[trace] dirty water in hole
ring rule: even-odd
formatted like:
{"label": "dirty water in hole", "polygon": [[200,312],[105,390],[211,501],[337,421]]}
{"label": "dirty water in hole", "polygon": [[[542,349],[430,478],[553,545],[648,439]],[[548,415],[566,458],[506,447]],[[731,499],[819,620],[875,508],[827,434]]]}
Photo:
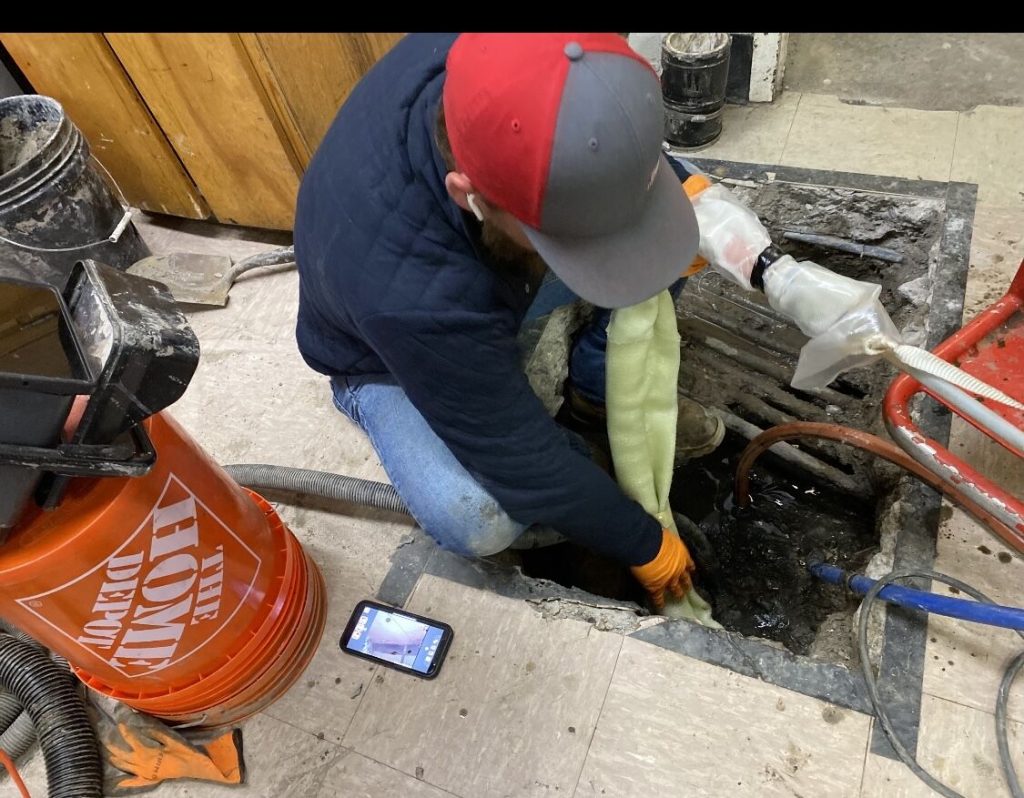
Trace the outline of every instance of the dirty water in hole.
{"label": "dirty water in hole", "polygon": [[670,497],[673,509],[694,521],[703,533],[712,556],[702,553],[694,554],[702,567],[701,586],[714,607],[716,619],[730,630],[779,642],[795,653],[809,654],[823,622],[833,613],[855,609],[857,603],[844,592],[815,579],[806,569],[807,561],[816,557],[853,571],[865,566],[878,547],[873,503],[856,499],[764,454],[752,471],[749,507],[735,507],[732,493],[734,468],[747,441],[731,433],[715,453],[677,468]]}
{"label": "dirty water in hole", "polygon": [[[746,440],[730,433],[716,452],[684,464],[675,471],[671,499],[672,509],[695,523],[701,532],[698,540],[683,531],[698,567],[696,582],[699,591],[711,602],[716,620],[728,630],[775,641],[797,654],[809,654],[823,623],[835,613],[852,613],[857,603],[843,591],[818,581],[805,570],[808,558],[816,556],[847,569],[862,569],[878,548],[873,505],[840,492],[766,454],[755,465],[751,475],[751,505],[737,509],[732,498],[733,473]],[[525,575],[550,580],[610,598],[644,603],[644,593],[626,568],[571,542],[516,553]]]}

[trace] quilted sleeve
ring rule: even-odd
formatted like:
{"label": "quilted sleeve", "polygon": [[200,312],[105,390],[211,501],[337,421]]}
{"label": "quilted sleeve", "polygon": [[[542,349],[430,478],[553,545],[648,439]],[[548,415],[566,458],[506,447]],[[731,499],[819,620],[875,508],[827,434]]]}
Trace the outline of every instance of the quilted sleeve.
{"label": "quilted sleeve", "polygon": [[577,542],[629,565],[645,564],[656,556],[661,540],[661,527],[639,504],[625,496],[612,479],[584,455],[574,450],[529,386],[521,369],[511,322],[486,312],[453,309],[377,313],[361,321],[362,333],[430,425],[458,459],[513,519],[525,525],[542,524],[551,526]]}

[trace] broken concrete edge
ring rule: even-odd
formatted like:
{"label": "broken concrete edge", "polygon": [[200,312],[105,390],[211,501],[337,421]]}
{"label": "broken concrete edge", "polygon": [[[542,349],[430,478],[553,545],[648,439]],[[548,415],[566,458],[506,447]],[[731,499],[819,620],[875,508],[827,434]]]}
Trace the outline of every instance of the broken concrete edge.
{"label": "broken concrete edge", "polygon": [[[943,303],[942,324],[929,327],[926,345],[930,350],[949,337],[962,326],[967,276],[977,198],[977,185],[955,182],[947,184],[945,225],[942,234],[936,272],[942,275],[942,279],[933,281],[932,305]],[[935,320],[934,314],[929,314],[929,320]]]}
{"label": "broken concrete edge", "polygon": [[[927,615],[891,607],[886,613],[881,660],[878,667],[878,689],[898,737],[910,751],[917,751],[928,631]],[[976,184],[949,183],[945,185],[945,220],[935,270],[943,279],[933,281],[931,307],[943,309],[941,313],[930,313],[926,347],[932,349],[962,327],[965,294],[977,193]],[[916,480],[905,477],[898,486],[896,505],[899,509],[902,532],[896,539],[893,567],[897,569],[932,569],[935,558],[942,500],[940,495]],[[944,445],[948,444],[951,421],[950,413],[939,404],[919,397],[916,401],[919,428],[928,436]],[[870,745],[870,752],[893,759],[897,757],[880,724],[875,724]],[[919,580],[911,586],[928,589],[928,584]]]}
{"label": "broken concrete edge", "polygon": [[[881,660],[877,669],[879,695],[887,709],[897,735],[910,751],[916,751],[918,742],[928,630],[927,617],[922,613],[890,607],[886,613]],[[977,193],[976,184],[948,183],[945,187],[945,220],[935,270],[943,279],[933,281],[931,304],[944,312],[929,314],[926,347],[932,349],[962,326],[965,294]],[[902,533],[897,536],[893,564],[894,569],[931,569],[934,563],[940,521],[941,495],[914,479],[907,477],[902,480],[897,490],[896,506],[900,515]],[[937,402],[916,399],[919,427],[925,434],[944,445],[948,444],[951,421],[950,413]],[[871,752],[896,760],[896,755],[880,724],[875,724],[870,745]],[[929,584],[910,584],[928,590]]]}
{"label": "broken concrete edge", "polygon": [[640,628],[642,619],[649,616],[647,610],[632,602],[615,600],[558,584],[549,580],[525,576],[518,567],[481,560],[471,560],[435,547],[434,554],[427,563],[424,573],[478,589],[487,590],[503,597],[527,601],[543,617],[549,619],[571,619],[592,623],[599,631],[608,631],[626,635]]}
{"label": "broken concrete edge", "polygon": [[[486,590],[508,598],[526,600],[543,617],[549,619],[572,619],[591,623],[599,630],[630,636],[677,653],[862,713],[871,713],[861,675],[842,666],[815,661],[761,641],[731,632],[706,628],[684,620],[662,619],[649,615],[645,609],[630,602],[619,602],[560,585],[551,581],[524,576],[519,568],[480,560],[470,560],[435,547],[422,573],[477,589]],[[415,543],[397,550],[393,569],[405,572],[421,551]],[[386,594],[382,586],[378,599],[392,604],[397,596]]]}
{"label": "broken concrete edge", "polygon": [[469,559],[441,549],[429,536],[418,530],[397,548],[392,558],[392,565],[381,584],[376,596],[379,601],[398,607],[404,607],[422,575],[427,574],[470,587],[488,591],[509,598],[526,600],[545,618],[571,618],[592,623],[600,630],[628,634],[640,629],[644,620],[654,620],[645,609],[631,602],[619,602],[581,590],[567,588],[555,582],[525,576],[518,567],[476,559]]}

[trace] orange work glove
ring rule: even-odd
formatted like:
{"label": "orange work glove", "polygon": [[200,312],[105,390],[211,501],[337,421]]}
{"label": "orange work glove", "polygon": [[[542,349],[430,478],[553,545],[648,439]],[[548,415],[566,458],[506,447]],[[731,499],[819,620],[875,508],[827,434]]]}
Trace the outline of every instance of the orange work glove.
{"label": "orange work glove", "polygon": [[695,566],[686,546],[678,536],[668,529],[663,529],[661,547],[655,558],[646,564],[631,567],[631,571],[648,592],[655,609],[661,609],[665,602],[664,592],[667,588],[676,598],[681,598],[692,588],[691,575]]}
{"label": "orange work glove", "polygon": [[245,771],[242,749],[241,731],[237,729],[220,732],[208,732],[202,729],[191,729],[179,732],[170,728],[157,719],[131,710],[126,705],[93,701],[94,717],[105,760],[105,794],[114,796],[127,795],[148,790],[166,780],[189,779],[232,785],[244,782]]}
{"label": "orange work glove", "polygon": [[[691,200],[698,194],[711,185],[709,179],[703,175],[692,175],[685,180],[682,185],[684,191]],[[681,276],[689,278],[700,271],[708,265],[708,261],[703,258],[698,254],[687,268],[683,272]]]}

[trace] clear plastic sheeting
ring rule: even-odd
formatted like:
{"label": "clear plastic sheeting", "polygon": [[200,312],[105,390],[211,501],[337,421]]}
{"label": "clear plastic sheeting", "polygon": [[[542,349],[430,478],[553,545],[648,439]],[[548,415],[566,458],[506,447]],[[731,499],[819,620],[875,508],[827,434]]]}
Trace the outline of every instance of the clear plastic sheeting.
{"label": "clear plastic sheeting", "polygon": [[878,335],[900,343],[900,334],[879,300],[881,286],[844,277],[809,261],[797,262],[787,254],[774,263],[764,272],[764,289],[770,305],[776,310],[794,321],[811,340],[802,348],[792,383],[793,387],[804,390],[825,387],[841,373],[855,367],[868,364],[881,354],[868,347],[868,342],[879,340]]}
{"label": "clear plastic sheeting", "polygon": [[[639,503],[667,529],[678,535],[668,498],[672,480],[678,406],[677,388],[680,353],[680,340],[673,301],[668,291],[663,292],[639,304],[613,311],[608,328],[606,392],[607,428],[617,477],[624,492]],[[711,616],[711,607],[692,588],[681,600],[667,595],[663,615],[689,618],[705,625],[720,628]]]}
{"label": "clear plastic sheeting", "polygon": [[932,375],[973,394],[1020,409],[1024,406],[1001,391],[923,349],[906,344],[879,299],[881,286],[838,275],[810,261],[797,262],[787,255],[776,261],[764,274],[765,293],[772,307],[795,322],[810,339],[801,350],[796,370],[791,384],[798,389],[824,388],[841,373],[883,357],[913,376]]}
{"label": "clear plastic sheeting", "polygon": [[698,254],[720,272],[747,290],[754,290],[751,284],[751,275],[759,255],[772,244],[769,233],[761,223],[756,213],[744,204],[722,184],[713,184],[691,198],[700,231]]}

